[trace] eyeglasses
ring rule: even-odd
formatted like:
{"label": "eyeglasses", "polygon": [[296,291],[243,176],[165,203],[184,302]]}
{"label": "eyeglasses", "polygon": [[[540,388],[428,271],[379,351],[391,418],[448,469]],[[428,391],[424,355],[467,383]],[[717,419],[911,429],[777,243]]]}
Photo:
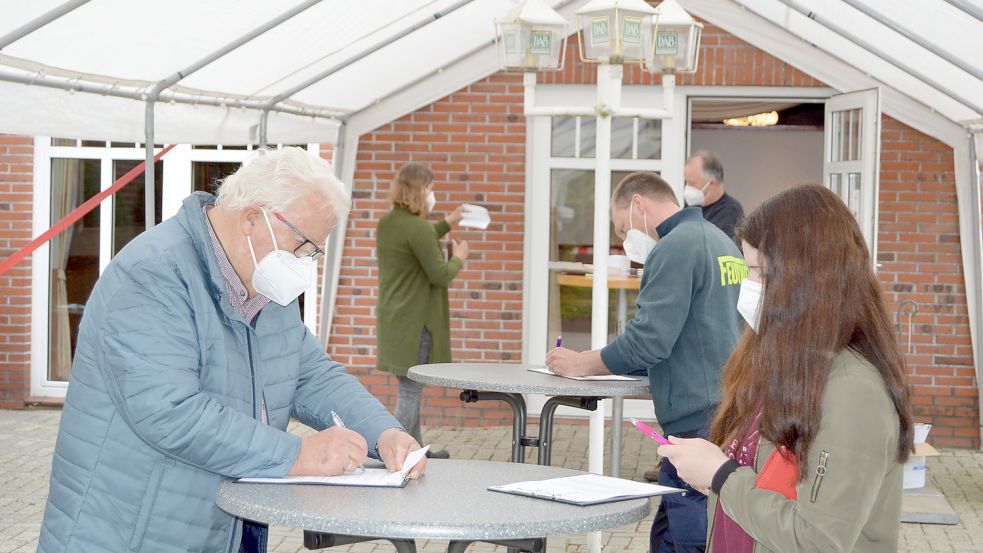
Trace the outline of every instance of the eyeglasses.
{"label": "eyeglasses", "polygon": [[[325,253],[315,242],[311,240],[304,234],[287,220],[279,211],[272,211],[273,215],[287,226],[294,233],[303,240],[302,244],[293,250],[293,254],[298,257],[309,257],[315,260],[321,259]],[[313,250],[301,251],[309,243],[313,248]]]}

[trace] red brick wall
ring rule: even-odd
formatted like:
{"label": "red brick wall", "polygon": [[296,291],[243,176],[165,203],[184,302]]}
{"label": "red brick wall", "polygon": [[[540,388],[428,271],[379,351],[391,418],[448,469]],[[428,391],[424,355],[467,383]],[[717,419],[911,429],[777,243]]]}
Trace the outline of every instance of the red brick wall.
{"label": "red brick wall", "polygon": [[[31,263],[28,257],[0,276],[0,408],[21,408],[30,391],[30,353]],[[29,137],[0,135],[0,259],[6,259],[23,245],[30,241],[32,233],[33,165],[33,140]]]}
{"label": "red brick wall", "polygon": [[[523,116],[521,75],[499,74],[466,87],[440,101],[363,136],[359,142],[353,191],[353,211],[350,219],[329,351],[363,379],[388,406],[395,406],[395,380],[373,369],[375,362],[375,307],[377,300],[377,275],[374,254],[376,222],[392,207],[388,199],[389,186],[399,167],[410,161],[426,163],[435,174],[436,211],[442,214],[463,202],[476,202],[488,205],[493,222],[485,232],[453,230],[453,238],[467,240],[471,248],[470,260],[451,286],[452,347],[457,361],[518,362],[521,357],[521,336],[524,194],[525,120]],[[427,424],[501,424],[507,422],[507,412],[494,402],[462,406],[456,391],[430,387],[422,412]]]}
{"label": "red brick wall", "polygon": [[[891,313],[895,314],[905,301],[915,301],[919,310],[912,321],[911,348],[907,355],[916,421],[933,423],[929,441],[939,446],[979,447],[978,403],[979,397],[974,368],[960,246],[959,226],[952,149],[929,137],[885,115],[882,119],[878,259],[882,266],[879,273]],[[899,335],[902,349],[908,353],[909,324],[907,316],[902,315]]]}

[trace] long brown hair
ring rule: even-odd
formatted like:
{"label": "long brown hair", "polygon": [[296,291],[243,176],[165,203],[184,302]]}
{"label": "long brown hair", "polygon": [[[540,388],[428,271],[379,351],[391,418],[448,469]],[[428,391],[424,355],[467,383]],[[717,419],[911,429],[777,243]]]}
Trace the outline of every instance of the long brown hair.
{"label": "long brown hair", "polygon": [[425,218],[428,214],[426,203],[426,196],[423,191],[433,180],[433,174],[426,166],[416,163],[409,163],[401,168],[393,182],[391,190],[390,198],[394,206],[403,208],[411,213]]}
{"label": "long brown hair", "polygon": [[900,427],[897,457],[903,463],[912,449],[913,427],[904,357],[900,353],[865,241],[854,217],[840,198],[823,186],[810,184],[793,187],[767,200],[738,226],[737,237],[759,251],[764,261],[764,289],[757,331],[747,329],[722,371],[722,400],[711,428],[711,440],[722,446],[742,437],[760,405],[766,405],[760,423],[761,435],[799,458],[800,478],[805,476],[804,463],[820,427],[823,396],[832,360],[845,348],[852,348],[879,371],[898,415]]}

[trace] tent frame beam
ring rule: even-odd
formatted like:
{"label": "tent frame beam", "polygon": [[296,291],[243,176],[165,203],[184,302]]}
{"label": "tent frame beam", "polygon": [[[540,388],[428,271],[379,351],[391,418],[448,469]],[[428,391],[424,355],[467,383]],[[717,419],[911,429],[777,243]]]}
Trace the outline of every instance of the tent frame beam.
{"label": "tent frame beam", "polygon": [[983,106],[959,93],[952,90],[939,82],[931,76],[909,66],[877,46],[845,29],[814,11],[800,5],[794,0],[776,0],[785,6],[837,34],[900,70],[920,80],[961,104],[979,113],[983,113]]}
{"label": "tent frame beam", "polygon": [[259,145],[260,149],[266,148],[267,143],[268,121],[269,111],[279,103],[320,82],[341,70],[365,58],[375,52],[389,45],[455,11],[471,2],[471,0],[458,0],[443,11],[431,13],[421,18],[409,26],[392,35],[386,37],[358,52],[337,63],[299,84],[275,96],[266,102],[261,114],[259,125]]}
{"label": "tent frame beam", "polygon": [[145,213],[146,229],[150,229],[156,224],[155,209],[156,204],[155,191],[154,141],[155,105],[162,92],[188,76],[289,19],[321,2],[321,0],[307,0],[257,27],[213,52],[201,58],[187,67],[176,72],[155,84],[147,96],[145,111],[145,139],[146,165],[144,178],[145,188]]}
{"label": "tent frame beam", "polygon": [[66,14],[89,2],[91,0],[71,0],[54,8],[21,26],[0,37],[0,50]]}
{"label": "tent frame beam", "polygon": [[935,44],[914,33],[909,29],[888,18],[884,14],[880,14],[859,0],[841,0],[845,3],[902,36],[978,79],[983,80],[983,72],[978,67],[952,55]]}
{"label": "tent frame beam", "polygon": [[945,0],[954,7],[972,16],[978,20],[983,21],[983,9],[971,2],[966,0]]}

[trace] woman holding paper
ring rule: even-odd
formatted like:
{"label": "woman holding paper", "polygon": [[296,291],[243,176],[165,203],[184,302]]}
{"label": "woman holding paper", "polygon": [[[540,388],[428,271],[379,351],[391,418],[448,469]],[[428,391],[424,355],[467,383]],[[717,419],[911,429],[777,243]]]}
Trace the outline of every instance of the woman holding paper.
{"label": "woman holding paper", "polygon": [[[465,208],[461,206],[433,225],[426,220],[436,202],[433,190],[433,175],[427,167],[412,162],[401,169],[393,183],[391,191],[392,210],[380,220],[377,229],[377,255],[379,271],[379,298],[377,308],[377,368],[398,377],[397,400],[394,416],[419,443],[423,444],[420,427],[420,402],[424,384],[409,380],[406,375],[410,367],[421,364],[451,362],[448,286],[463,267],[468,256],[467,242],[452,240],[450,259],[445,260],[439,239],[450,231],[452,225],[460,224]],[[448,458],[448,452],[442,450],[428,452],[428,457]]]}
{"label": "woman holding paper", "polygon": [[737,308],[750,325],[722,370],[722,398],[710,431],[711,440],[669,438],[671,445],[660,445],[658,453],[671,459],[681,477],[697,489],[709,490],[709,551],[733,553],[784,551],[893,552],[897,550],[902,493],[902,466],[913,446],[913,427],[904,357],[900,354],[867,246],[855,218],[836,194],[818,184],[790,188],[765,202],[739,225],[737,232],[750,273],[742,285]]}

